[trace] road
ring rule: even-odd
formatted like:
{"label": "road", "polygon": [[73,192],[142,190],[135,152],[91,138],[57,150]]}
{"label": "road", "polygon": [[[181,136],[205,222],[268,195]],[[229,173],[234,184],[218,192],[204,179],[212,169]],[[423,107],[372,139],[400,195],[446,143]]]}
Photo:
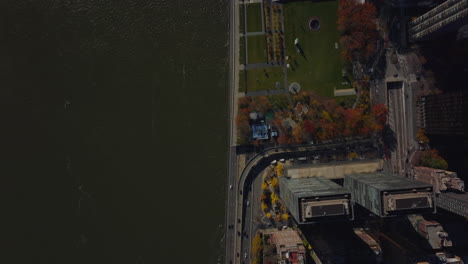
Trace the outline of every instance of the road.
{"label": "road", "polygon": [[[397,147],[392,153],[392,158],[393,172],[405,176],[409,175],[407,160],[411,151],[415,150],[417,144],[415,140],[415,101],[411,86],[411,81],[405,57],[402,55],[398,55],[398,69],[391,69],[395,66],[387,66],[390,70],[387,74],[386,81],[402,81],[403,83],[402,88],[388,89],[387,91],[387,95],[389,114],[389,126],[394,131],[397,138]],[[397,73],[399,77],[395,79],[392,75]]]}
{"label": "road", "polygon": [[236,236],[232,229],[236,219],[234,207],[234,202],[236,198],[235,194],[237,191],[237,178],[238,174],[237,169],[236,141],[237,137],[235,122],[235,116],[237,111],[238,81],[239,54],[238,53],[239,42],[238,31],[239,27],[238,16],[239,9],[238,0],[231,0],[229,8],[230,12],[229,28],[230,32],[230,45],[229,50],[230,58],[229,63],[230,67],[229,78],[229,117],[228,121],[229,125],[229,152],[227,180],[225,226],[225,263],[230,264],[235,257],[235,251],[232,250],[236,242]]}

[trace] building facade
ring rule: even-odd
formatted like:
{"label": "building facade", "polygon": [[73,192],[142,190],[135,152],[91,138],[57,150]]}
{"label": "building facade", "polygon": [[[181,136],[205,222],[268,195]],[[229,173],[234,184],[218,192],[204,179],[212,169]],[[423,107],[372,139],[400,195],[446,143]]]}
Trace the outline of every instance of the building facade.
{"label": "building facade", "polygon": [[421,98],[420,113],[421,127],[425,129],[426,134],[431,135],[449,135],[453,136],[458,135],[465,135],[467,128],[464,113],[467,113],[467,104],[465,101],[467,98],[467,92],[451,92],[442,94],[425,96]]}

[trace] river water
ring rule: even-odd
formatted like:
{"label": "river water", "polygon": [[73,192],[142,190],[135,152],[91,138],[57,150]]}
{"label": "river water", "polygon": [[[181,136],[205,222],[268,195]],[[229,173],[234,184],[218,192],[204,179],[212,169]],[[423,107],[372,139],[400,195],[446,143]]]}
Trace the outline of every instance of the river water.
{"label": "river water", "polygon": [[217,264],[222,257],[225,186],[227,168],[228,82],[228,1],[143,0],[139,1],[81,0],[17,0],[0,2],[0,92],[3,139],[2,150],[7,152],[3,175],[7,205],[2,217],[6,220],[6,231],[2,235],[4,253],[0,257],[1,263],[159,263]]}

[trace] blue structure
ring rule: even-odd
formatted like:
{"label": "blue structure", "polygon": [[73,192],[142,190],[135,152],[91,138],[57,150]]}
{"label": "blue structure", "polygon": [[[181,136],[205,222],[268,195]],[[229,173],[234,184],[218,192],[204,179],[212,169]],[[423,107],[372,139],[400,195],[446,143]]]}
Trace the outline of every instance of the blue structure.
{"label": "blue structure", "polygon": [[255,139],[267,139],[269,138],[268,131],[268,127],[266,123],[262,122],[258,123],[255,123],[251,125],[253,136],[251,136]]}

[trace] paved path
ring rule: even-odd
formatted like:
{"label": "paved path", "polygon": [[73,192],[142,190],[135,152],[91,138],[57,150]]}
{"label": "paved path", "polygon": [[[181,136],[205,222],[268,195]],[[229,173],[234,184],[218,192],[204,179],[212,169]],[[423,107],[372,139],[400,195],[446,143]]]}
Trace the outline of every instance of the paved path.
{"label": "paved path", "polygon": [[283,89],[276,89],[274,90],[265,90],[257,91],[247,92],[246,95],[249,96],[266,96],[275,95],[288,94],[288,91]]}
{"label": "paved path", "polygon": [[[284,87],[285,94],[289,95],[288,96],[288,101],[290,105],[293,105],[293,103],[289,93],[289,85],[287,75],[287,63],[284,59],[283,69]],[[280,10],[281,10],[280,14],[281,14],[280,18],[281,24],[281,31],[278,33],[281,33],[283,41],[283,49],[284,53],[283,56],[285,56],[286,46],[286,41],[283,33],[281,32],[284,32],[284,11],[282,7],[282,5],[280,5]]]}

